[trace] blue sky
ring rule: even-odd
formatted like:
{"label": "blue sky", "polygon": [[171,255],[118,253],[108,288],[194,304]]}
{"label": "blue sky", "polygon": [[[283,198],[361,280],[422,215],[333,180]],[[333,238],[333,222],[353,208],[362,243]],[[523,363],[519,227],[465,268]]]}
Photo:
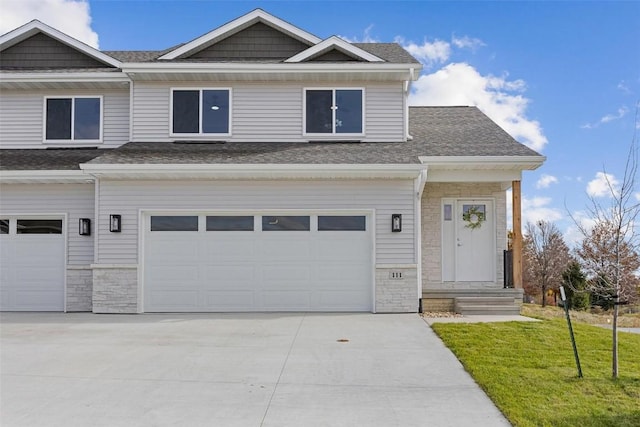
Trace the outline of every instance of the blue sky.
{"label": "blue sky", "polygon": [[572,239],[576,237],[567,208],[579,217],[588,205],[588,193],[607,204],[607,197],[602,195],[604,168],[612,183],[621,177],[628,147],[637,129],[636,111],[640,96],[640,2],[588,1],[485,2],[383,1],[143,1],[1,0],[0,33],[36,18],[103,50],[145,50],[162,49],[190,40],[258,7],[322,38],[338,35],[353,41],[400,42],[424,63],[423,76],[414,84],[413,105],[476,105],[519,140],[536,149],[548,158],[544,166],[533,172],[525,172],[523,180],[523,212],[525,220],[551,219]]}

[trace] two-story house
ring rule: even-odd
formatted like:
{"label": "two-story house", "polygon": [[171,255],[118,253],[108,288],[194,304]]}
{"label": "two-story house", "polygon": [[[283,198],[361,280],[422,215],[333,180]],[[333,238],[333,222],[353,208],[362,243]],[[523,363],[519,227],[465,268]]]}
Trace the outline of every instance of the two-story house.
{"label": "two-story house", "polygon": [[285,311],[417,312],[421,299],[435,308],[450,309],[455,297],[477,294],[521,298],[521,290],[504,290],[503,253],[507,246],[505,190],[513,186],[517,230],[521,171],[538,168],[545,158],[513,139],[475,107],[408,107],[408,95],[422,65],[396,43],[349,43],[337,37],[323,39],[258,9],[184,44],[161,51],[98,51],[36,20],[0,36],[0,182],[1,310],[93,311],[97,313]]}

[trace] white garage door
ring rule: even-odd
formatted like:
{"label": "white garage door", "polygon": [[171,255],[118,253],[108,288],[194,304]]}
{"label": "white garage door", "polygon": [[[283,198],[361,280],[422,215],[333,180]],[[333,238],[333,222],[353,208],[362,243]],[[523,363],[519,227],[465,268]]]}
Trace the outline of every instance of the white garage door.
{"label": "white garage door", "polygon": [[218,312],[249,311],[372,311],[372,242],[369,217],[365,215],[294,215],[148,215],[145,222],[144,281],[144,306],[146,312]]}
{"label": "white garage door", "polygon": [[63,219],[0,218],[0,311],[64,311],[64,272],[65,266],[63,224]]}

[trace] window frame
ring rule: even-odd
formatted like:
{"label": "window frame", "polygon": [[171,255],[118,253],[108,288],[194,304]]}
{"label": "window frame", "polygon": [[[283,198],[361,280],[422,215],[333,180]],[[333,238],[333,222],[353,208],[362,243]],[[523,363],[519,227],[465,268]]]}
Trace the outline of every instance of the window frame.
{"label": "window frame", "polygon": [[[228,137],[232,136],[233,95],[232,87],[171,87],[169,90],[169,96],[170,100],[169,104],[169,136],[172,138],[200,138],[223,137]],[[229,132],[223,133],[203,133],[203,122],[202,118],[203,110],[202,106],[203,92],[208,90],[213,91],[227,91],[228,95],[228,99],[229,109],[227,127]],[[198,121],[199,133],[176,133],[173,128],[174,108],[174,91],[199,91],[198,116]]]}
{"label": "window frame", "polygon": [[[308,136],[316,138],[325,138],[329,137],[333,139],[348,137],[360,137],[365,136],[366,132],[365,126],[366,110],[366,91],[364,87],[304,87],[302,95],[302,128],[303,126],[302,132],[303,136]],[[359,133],[337,133],[335,124],[336,120],[336,109],[332,109],[332,132],[320,133],[307,132],[307,91],[323,91],[331,91],[332,95],[332,107],[335,107],[336,99],[336,92],[343,90],[357,90],[361,91],[362,112],[361,123],[361,127],[362,131]]]}
{"label": "window frame", "polygon": [[[42,136],[43,142],[49,144],[69,144],[78,145],[87,144],[91,145],[100,144],[103,142],[104,114],[104,95],[47,95],[43,97]],[[75,139],[75,99],[99,99],[100,111],[99,135],[98,139]],[[49,99],[71,99],[71,139],[47,139],[47,105]]]}

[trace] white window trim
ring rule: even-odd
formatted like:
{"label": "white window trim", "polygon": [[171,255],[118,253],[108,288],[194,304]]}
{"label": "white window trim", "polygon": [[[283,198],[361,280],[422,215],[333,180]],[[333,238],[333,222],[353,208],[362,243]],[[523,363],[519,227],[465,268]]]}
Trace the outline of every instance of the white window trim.
{"label": "white window trim", "polygon": [[[321,139],[331,138],[329,139],[342,139],[352,137],[364,137],[366,133],[365,125],[366,109],[365,87],[305,87],[303,90],[302,97],[303,111],[302,124],[303,130],[302,135]],[[306,93],[310,90],[328,90],[332,91],[332,100],[333,106],[335,106],[337,90],[360,90],[362,94],[362,116],[361,121],[362,133],[339,133],[335,132],[335,120],[336,110],[333,108],[332,117],[333,128],[331,133],[308,133],[306,130]]]}
{"label": "white window trim", "polygon": [[[43,116],[42,137],[44,143],[54,145],[93,146],[103,143],[104,109],[104,99],[103,95],[52,95],[43,97]],[[74,139],[75,113],[75,99],[99,99],[100,105],[100,114],[99,137],[98,139]],[[72,99],[71,114],[71,132],[72,134],[70,139],[47,139],[46,135],[47,125],[47,99]]]}
{"label": "white window trim", "polygon": [[[232,87],[171,87],[169,94],[170,99],[169,114],[169,136],[175,139],[194,138],[203,139],[201,138],[222,137],[228,137],[232,136],[232,124],[233,102]],[[228,92],[229,102],[228,133],[202,133],[202,93],[207,90],[225,90]],[[173,128],[173,95],[174,91],[199,91],[199,97],[198,109],[199,119],[199,133],[174,133]]]}

